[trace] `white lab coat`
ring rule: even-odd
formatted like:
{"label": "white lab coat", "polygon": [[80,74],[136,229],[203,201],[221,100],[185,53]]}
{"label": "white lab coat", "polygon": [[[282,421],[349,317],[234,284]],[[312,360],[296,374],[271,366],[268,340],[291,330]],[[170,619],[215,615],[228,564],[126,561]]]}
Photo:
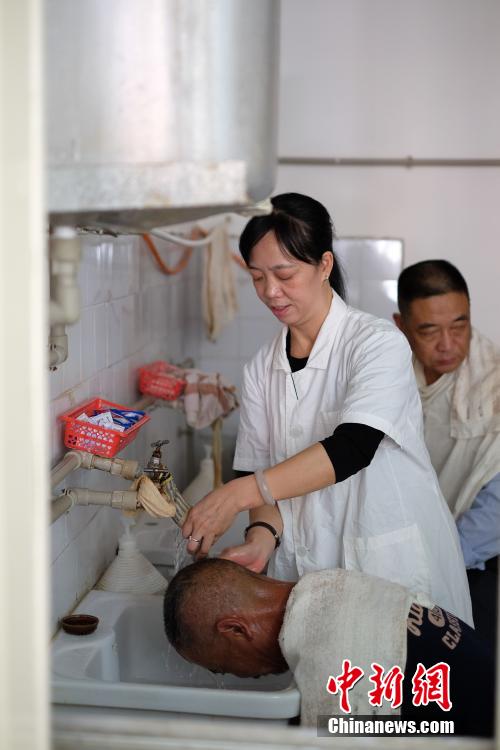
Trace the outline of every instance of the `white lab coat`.
{"label": "white lab coat", "polygon": [[423,439],[422,410],[411,362],[411,352],[405,337],[390,323],[349,307],[336,294],[304,368],[292,375],[286,353],[286,327],[270,344],[263,347],[245,367],[239,428],[233,468],[245,471],[263,470],[292,456],[329,435],[343,422],[366,424],[386,433],[370,465],[337,485],[278,503],[284,526],[282,542],[269,564],[269,576],[293,581],[312,571],[339,567],[366,572],[404,585],[416,594],[428,594],[430,600],[472,625],[472,613],[464,563],[455,525],[443,497]]}

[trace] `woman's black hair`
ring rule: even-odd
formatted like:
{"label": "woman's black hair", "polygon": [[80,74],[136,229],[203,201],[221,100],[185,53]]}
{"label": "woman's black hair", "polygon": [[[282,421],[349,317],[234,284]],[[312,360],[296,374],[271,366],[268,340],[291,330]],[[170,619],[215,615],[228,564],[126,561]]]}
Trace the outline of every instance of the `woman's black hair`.
{"label": "woman's black hair", "polygon": [[335,237],[335,229],[331,218],[327,210],[321,203],[310,197],[296,193],[285,193],[271,198],[273,209],[270,214],[253,218],[249,221],[240,237],[239,244],[240,253],[248,266],[253,247],[270,231],[274,232],[278,242],[284,251],[297,259],[313,265],[319,265],[324,252],[332,252],[334,263],[329,279],[330,286],[341,298],[345,299],[345,284],[341,267],[333,250],[333,241]]}

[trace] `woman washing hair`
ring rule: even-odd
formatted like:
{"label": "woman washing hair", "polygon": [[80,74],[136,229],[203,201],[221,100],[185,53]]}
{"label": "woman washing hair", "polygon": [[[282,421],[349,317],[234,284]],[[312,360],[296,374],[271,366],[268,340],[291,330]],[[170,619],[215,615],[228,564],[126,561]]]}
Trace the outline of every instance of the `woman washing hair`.
{"label": "woman washing hair", "polygon": [[252,276],[257,296],[283,324],[283,330],[245,366],[234,469],[253,473],[231,481],[209,494],[191,510],[182,529],[191,553],[204,557],[216,539],[228,529],[238,512],[249,509],[251,522],[243,544],[224,551],[223,556],[260,573],[269,562],[269,574],[278,579],[293,581],[314,570],[339,567],[363,571],[404,585],[472,624],[470,601],[465,570],[454,522],[443,498],[423,441],[421,405],[413,374],[410,349],[404,336],[390,323],[349,307],[344,301],[344,283],[332,247],[335,230],[325,206],[304,195],[289,193],[272,198],[272,214],[251,219],[240,237],[240,251]]}

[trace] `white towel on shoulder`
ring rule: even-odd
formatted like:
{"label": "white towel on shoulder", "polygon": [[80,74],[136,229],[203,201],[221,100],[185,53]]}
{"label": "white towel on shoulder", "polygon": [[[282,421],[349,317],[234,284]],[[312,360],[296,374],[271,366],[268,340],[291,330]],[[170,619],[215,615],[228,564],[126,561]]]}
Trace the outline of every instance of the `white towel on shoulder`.
{"label": "white towel on shoulder", "polygon": [[[398,664],[404,673],[407,653],[407,634],[406,621],[411,604],[419,598],[400,585],[358,572],[337,569],[321,571],[305,575],[294,588],[287,603],[284,621],[279,638],[281,650],[292,671],[301,694],[301,724],[308,726],[316,726],[318,714],[341,715],[340,695],[327,693],[326,686],[330,675],[336,677],[341,674],[344,659],[350,659],[351,665],[364,669],[364,675],[349,692],[351,715],[400,714],[400,709],[392,709],[384,700],[381,708],[370,705],[368,695],[375,685],[369,679],[372,661],[383,666],[385,671]],[[427,606],[433,606],[430,601],[421,601]]]}
{"label": "white towel on shoulder", "polygon": [[500,432],[500,350],[494,343],[474,329],[472,334],[469,353],[458,369],[451,407],[451,436],[458,438],[471,438],[493,432]]}

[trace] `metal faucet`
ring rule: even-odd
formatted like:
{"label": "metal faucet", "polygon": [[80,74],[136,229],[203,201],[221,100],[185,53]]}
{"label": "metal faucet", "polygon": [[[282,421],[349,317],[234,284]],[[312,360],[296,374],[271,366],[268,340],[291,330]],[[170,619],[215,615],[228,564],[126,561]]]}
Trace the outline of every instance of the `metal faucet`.
{"label": "metal faucet", "polygon": [[158,489],[175,504],[176,509],[176,513],[173,519],[178,526],[182,526],[191,507],[183,497],[178,489],[168,468],[162,461],[162,447],[170,442],[169,440],[162,440],[151,443],[151,447],[154,448],[153,452],[144,471],[145,474],[149,476]]}
{"label": "metal faucet", "polygon": [[169,444],[170,440],[160,440],[151,443],[151,447],[154,448],[153,452],[144,471],[156,485],[160,486],[163,482],[171,477],[171,474],[167,466],[162,463],[162,446]]}

